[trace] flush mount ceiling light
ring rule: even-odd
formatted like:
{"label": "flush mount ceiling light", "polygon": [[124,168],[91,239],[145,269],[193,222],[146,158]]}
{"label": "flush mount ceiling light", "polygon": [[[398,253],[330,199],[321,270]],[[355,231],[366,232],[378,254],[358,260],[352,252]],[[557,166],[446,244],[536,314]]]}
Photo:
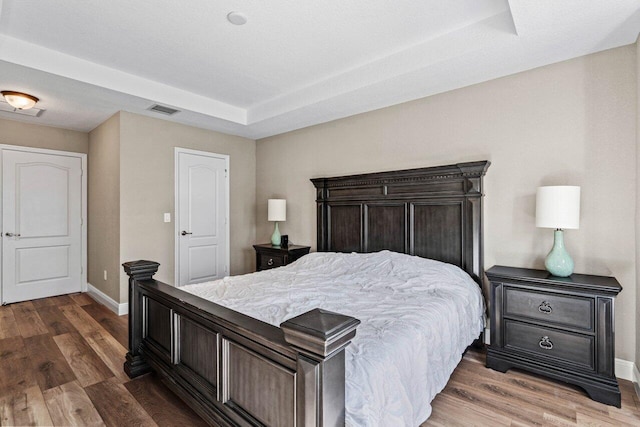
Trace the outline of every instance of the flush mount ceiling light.
{"label": "flush mount ceiling light", "polygon": [[17,109],[22,110],[27,110],[33,108],[39,100],[37,97],[27,94],[19,92],[11,91],[1,91],[1,93],[4,97],[8,104]]}
{"label": "flush mount ceiling light", "polygon": [[247,16],[240,12],[231,11],[227,16],[227,20],[234,25],[244,25],[247,21]]}

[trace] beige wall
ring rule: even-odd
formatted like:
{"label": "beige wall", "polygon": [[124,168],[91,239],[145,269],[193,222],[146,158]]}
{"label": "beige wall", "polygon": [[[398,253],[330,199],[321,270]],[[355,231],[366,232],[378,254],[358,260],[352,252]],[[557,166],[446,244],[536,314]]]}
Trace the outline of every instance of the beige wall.
{"label": "beige wall", "polygon": [[266,221],[266,199],[274,197],[287,198],[289,215],[279,230],[297,244],[315,244],[315,195],[309,178],[427,166],[486,159],[492,162],[485,180],[485,267],[497,264],[543,268],[543,260],[552,245],[552,230],[535,228],[535,188],[541,185],[566,184],[582,186],[581,229],[566,231],[565,241],[579,272],[616,276],[625,288],[616,306],[616,357],[634,361],[635,351],[636,262],[635,249],[636,140],[636,46],[628,46],[587,56],[411,102],[264,139],[257,142],[256,200],[257,204],[257,241],[268,241],[272,225]]}
{"label": "beige wall", "polygon": [[[127,301],[121,298],[120,289],[120,238],[120,113],[119,112],[89,133],[88,178],[88,282],[112,298],[116,301]],[[107,281],[102,273],[107,270]]]}
{"label": "beige wall", "polygon": [[46,126],[30,124],[11,120],[0,119],[0,144],[5,144],[73,152],[88,153],[89,138],[87,133]]}
{"label": "beige wall", "polygon": [[[140,259],[158,261],[162,265],[155,279],[174,284],[174,147],[185,148],[230,155],[230,222],[231,274],[238,274],[252,271],[255,263],[252,245],[255,241],[255,161],[255,141],[240,137],[233,136],[130,113],[121,112],[120,227],[120,262]],[[121,278],[121,301],[127,301],[127,281],[123,272]],[[171,213],[172,223],[163,223],[164,212]]]}

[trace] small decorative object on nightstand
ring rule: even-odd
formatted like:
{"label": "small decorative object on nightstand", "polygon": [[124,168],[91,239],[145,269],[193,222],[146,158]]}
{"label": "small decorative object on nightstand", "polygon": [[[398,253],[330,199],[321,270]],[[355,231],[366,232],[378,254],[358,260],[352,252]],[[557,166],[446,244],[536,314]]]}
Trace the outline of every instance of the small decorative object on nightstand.
{"label": "small decorative object on nightstand", "polygon": [[513,367],[523,369],[582,387],[593,400],[620,407],[621,397],[614,369],[615,332],[614,323],[614,300],[622,288],[614,277],[575,274],[566,278],[552,276],[547,271],[498,266],[494,266],[485,273],[490,281],[491,341],[487,354],[487,367],[503,372]]}
{"label": "small decorative object on nightstand", "polygon": [[311,247],[307,246],[292,245],[290,244],[286,248],[269,244],[258,244],[253,246],[256,252],[256,267],[257,271],[269,269],[286,265],[296,260],[309,253]]}

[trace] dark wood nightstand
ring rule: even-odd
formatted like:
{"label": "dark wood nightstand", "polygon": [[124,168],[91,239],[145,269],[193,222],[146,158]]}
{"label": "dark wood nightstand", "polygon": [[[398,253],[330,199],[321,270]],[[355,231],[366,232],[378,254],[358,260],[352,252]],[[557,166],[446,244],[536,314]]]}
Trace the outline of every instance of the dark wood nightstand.
{"label": "dark wood nightstand", "polygon": [[287,265],[292,262],[309,253],[311,247],[307,246],[289,245],[287,248],[277,247],[270,244],[258,244],[253,246],[256,252],[256,269],[259,271]]}
{"label": "dark wood nightstand", "polygon": [[614,333],[614,299],[622,288],[614,277],[574,274],[567,278],[554,277],[546,271],[498,266],[494,266],[486,272],[490,285],[491,342],[487,354],[487,367],[503,372],[511,368],[519,368],[579,386],[584,389],[593,400],[620,407],[621,397],[614,369],[615,338]]}

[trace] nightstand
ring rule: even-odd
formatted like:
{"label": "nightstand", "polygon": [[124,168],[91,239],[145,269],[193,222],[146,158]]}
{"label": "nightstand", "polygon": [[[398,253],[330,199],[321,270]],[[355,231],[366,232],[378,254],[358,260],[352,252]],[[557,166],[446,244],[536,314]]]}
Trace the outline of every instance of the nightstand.
{"label": "nightstand", "polygon": [[277,247],[270,244],[259,244],[253,246],[256,252],[256,267],[257,271],[269,269],[286,265],[309,253],[311,247],[307,246],[289,245],[287,248]]}
{"label": "nightstand", "polygon": [[614,333],[614,299],[622,288],[614,277],[574,274],[566,278],[551,276],[547,271],[499,266],[494,266],[486,272],[490,285],[491,344],[488,348],[486,361],[487,367],[503,372],[511,368],[519,368],[579,386],[584,389],[593,400],[620,407],[621,397],[614,369],[615,338]]}

